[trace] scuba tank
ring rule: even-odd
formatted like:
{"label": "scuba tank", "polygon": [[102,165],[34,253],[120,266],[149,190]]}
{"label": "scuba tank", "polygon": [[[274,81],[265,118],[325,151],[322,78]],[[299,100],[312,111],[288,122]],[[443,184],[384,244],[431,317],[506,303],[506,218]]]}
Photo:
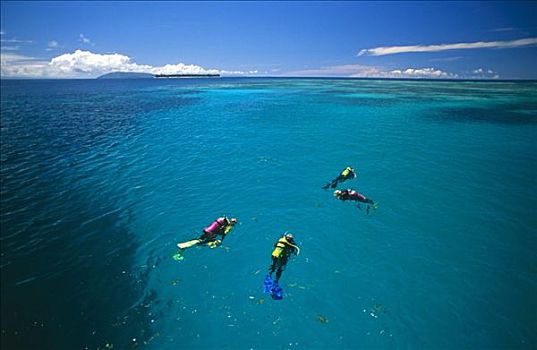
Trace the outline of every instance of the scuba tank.
{"label": "scuba tank", "polygon": [[285,237],[281,237],[275,245],[275,249],[273,250],[272,255],[273,257],[277,258],[281,257],[281,256],[284,251],[286,247],[289,243]]}

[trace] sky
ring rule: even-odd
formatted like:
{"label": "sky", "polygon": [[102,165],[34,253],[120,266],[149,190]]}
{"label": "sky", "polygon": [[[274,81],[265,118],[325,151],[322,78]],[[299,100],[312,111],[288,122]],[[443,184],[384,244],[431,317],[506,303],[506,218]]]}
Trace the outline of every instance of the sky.
{"label": "sky", "polygon": [[170,74],[217,73],[225,76],[312,76],[471,79],[537,79],[537,2],[403,2],[144,2],[140,1],[96,2],[30,2],[0,1],[1,78],[93,78],[109,72],[121,71]]}

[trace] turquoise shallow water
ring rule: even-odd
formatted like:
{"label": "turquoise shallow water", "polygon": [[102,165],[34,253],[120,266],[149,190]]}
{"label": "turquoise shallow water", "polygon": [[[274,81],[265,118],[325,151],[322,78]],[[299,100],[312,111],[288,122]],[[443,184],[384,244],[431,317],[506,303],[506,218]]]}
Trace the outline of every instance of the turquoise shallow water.
{"label": "turquoise shallow water", "polygon": [[[59,349],[89,348],[204,349],[531,348],[537,347],[537,177],[537,82],[460,82],[254,78],[250,79],[82,81],[1,81],[1,283],[2,349],[30,348]],[[261,292],[273,242],[286,230],[294,233],[303,253],[289,263],[281,281],[286,297],[275,302]],[[221,213],[238,217],[240,221],[220,249],[197,248],[186,251],[182,262],[174,261],[175,243],[193,238]],[[320,187],[348,165],[353,165],[360,175],[342,186],[354,188],[381,204],[370,217],[350,203],[339,202]]]}

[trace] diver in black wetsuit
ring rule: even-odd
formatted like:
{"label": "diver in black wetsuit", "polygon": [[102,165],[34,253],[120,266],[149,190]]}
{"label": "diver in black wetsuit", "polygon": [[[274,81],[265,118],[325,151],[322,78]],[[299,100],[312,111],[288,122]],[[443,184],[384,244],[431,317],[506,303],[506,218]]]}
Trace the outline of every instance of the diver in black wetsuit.
{"label": "diver in black wetsuit", "polygon": [[347,166],[340,174],[337,178],[333,179],[333,180],[322,187],[324,189],[328,189],[329,187],[334,188],[340,183],[345,181],[349,179],[353,179],[356,178],[357,174],[355,170],[351,167]]}

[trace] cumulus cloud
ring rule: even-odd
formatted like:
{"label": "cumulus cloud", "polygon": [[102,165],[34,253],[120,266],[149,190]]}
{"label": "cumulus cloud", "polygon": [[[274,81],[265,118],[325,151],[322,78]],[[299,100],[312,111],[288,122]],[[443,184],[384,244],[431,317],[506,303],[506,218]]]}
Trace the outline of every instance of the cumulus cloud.
{"label": "cumulus cloud", "polygon": [[140,66],[135,63],[132,63],[129,57],[121,54],[96,54],[89,51],[76,50],[75,52],[65,54],[52,58],[49,65],[52,69],[58,72],[62,75],[73,73],[74,74],[98,74],[113,71],[121,71],[132,72],[136,71],[141,72],[146,71],[150,66]]}
{"label": "cumulus cloud", "polygon": [[251,71],[247,72],[239,71],[230,71],[215,69],[206,69],[198,65],[181,63],[173,64],[167,64],[163,66],[156,66],[140,64],[132,61],[130,57],[120,54],[97,54],[89,51],[77,50],[75,52],[63,54],[55,57],[48,61],[39,60],[29,57],[20,55],[6,54],[2,53],[2,60],[1,73],[2,77],[52,78],[92,78],[106,73],[119,71],[124,72],[135,72],[155,74],[208,74],[241,75],[255,74],[258,71]]}
{"label": "cumulus cloud", "polygon": [[379,56],[403,53],[420,52],[434,52],[450,50],[470,49],[491,48],[512,48],[535,45],[537,44],[537,38],[524,38],[526,39],[521,39],[506,41],[499,41],[463,43],[448,44],[428,45],[397,46],[381,47],[360,50],[357,56]]}
{"label": "cumulus cloud", "polygon": [[470,78],[477,79],[497,79],[499,78],[499,74],[491,69],[479,68],[472,71],[472,76],[471,74]]}
{"label": "cumulus cloud", "polygon": [[[218,74],[221,72],[216,69],[205,69],[199,66],[192,64],[188,65],[181,63],[176,64],[168,64],[164,66],[160,67],[156,67],[146,66],[150,68],[144,71],[145,72],[155,74]],[[229,74],[233,74],[230,71]]]}
{"label": "cumulus cloud", "polygon": [[408,68],[404,70],[393,70],[388,73],[393,77],[410,78],[458,78],[457,74],[449,73],[438,69],[432,68]]}

